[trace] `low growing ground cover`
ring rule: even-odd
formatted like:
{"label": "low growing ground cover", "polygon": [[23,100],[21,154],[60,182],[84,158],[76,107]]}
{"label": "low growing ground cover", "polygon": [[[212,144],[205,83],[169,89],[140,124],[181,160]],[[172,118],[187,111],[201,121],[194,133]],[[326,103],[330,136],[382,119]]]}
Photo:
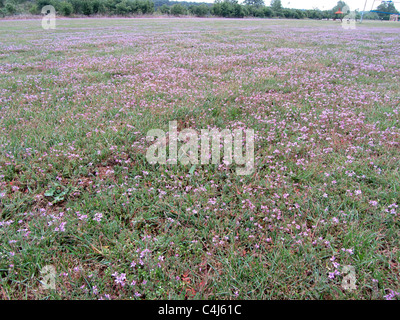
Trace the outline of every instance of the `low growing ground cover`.
{"label": "low growing ground cover", "polygon": [[[396,299],[399,289],[399,203],[400,24],[386,22],[365,22],[354,30],[344,30],[339,22],[315,21],[200,19],[57,19],[56,30],[42,30],[40,20],[0,21],[0,298],[5,299],[389,299]],[[233,165],[151,165],[146,159],[147,131],[158,128],[168,132],[169,121],[178,122],[178,129],[253,129],[255,133],[255,171],[250,175],[238,176]],[[42,268],[50,265],[56,269],[55,289],[44,289],[40,282]],[[350,290],[343,284],[350,276],[356,289]]]}

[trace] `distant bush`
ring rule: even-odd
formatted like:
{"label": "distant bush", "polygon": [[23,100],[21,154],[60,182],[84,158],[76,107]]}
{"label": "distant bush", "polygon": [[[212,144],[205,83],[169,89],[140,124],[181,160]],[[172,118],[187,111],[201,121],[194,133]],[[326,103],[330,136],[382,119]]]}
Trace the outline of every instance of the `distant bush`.
{"label": "distant bush", "polygon": [[63,2],[60,3],[58,7],[61,14],[61,15],[66,16],[70,16],[73,12],[73,7],[71,3],[63,1]]}
{"label": "distant bush", "polygon": [[163,14],[169,14],[170,12],[170,7],[165,4],[163,4],[159,9],[159,11]]}
{"label": "distant bush", "polygon": [[170,13],[171,11],[171,14],[175,16],[184,15],[186,12],[186,8],[179,4],[174,4],[171,8]]}
{"label": "distant bush", "polygon": [[239,4],[234,4],[233,18],[234,17],[238,18],[242,18],[244,17],[244,13],[243,6]]}
{"label": "distant bush", "polygon": [[12,15],[16,14],[17,10],[15,5],[11,3],[7,3],[5,6],[5,11],[7,15]]}
{"label": "distant bush", "polygon": [[[279,0],[273,1],[274,6],[264,6],[262,0],[248,0],[239,5],[238,0],[217,0],[212,4],[189,2],[185,1],[155,0],[0,0],[0,16],[6,16],[22,13],[41,14],[41,9],[46,5],[50,5],[55,6],[56,12],[64,16],[70,16],[71,14],[86,15],[88,16],[96,14],[106,15],[110,16],[115,15],[122,15],[126,16],[140,14],[153,14],[155,10],[163,14],[171,14],[175,16],[180,16],[188,14],[199,17],[203,17],[211,15],[220,17],[233,18],[253,17],[260,18],[266,18],[279,17],[291,19],[328,19],[335,18],[334,9],[322,11],[317,9],[307,10],[291,9],[282,7]],[[375,13],[366,13],[363,19],[379,19],[379,15]],[[356,18],[360,19],[360,14],[357,12]]]}
{"label": "distant bush", "polygon": [[210,14],[210,10],[209,6],[205,5],[206,4],[202,4],[200,5],[191,5],[189,8],[189,12],[193,15],[197,16],[198,17],[204,17]]}
{"label": "distant bush", "polygon": [[99,0],[93,0],[92,3],[92,10],[93,14],[97,14],[102,13],[103,9],[103,3]]}
{"label": "distant bush", "polygon": [[86,1],[82,1],[81,8],[83,14],[88,16],[92,14],[93,14],[93,5],[92,1],[88,0]]}
{"label": "distant bush", "polygon": [[51,5],[55,7],[55,9],[58,5],[60,3],[52,0],[37,0],[36,3],[36,4],[38,11],[39,15],[41,13],[41,9],[45,6],[47,5]]}
{"label": "distant bush", "polygon": [[263,10],[264,16],[267,17],[272,17],[274,16],[274,12],[271,8],[267,7],[264,7]]}
{"label": "distant bush", "polygon": [[129,15],[127,14],[131,13],[131,8],[127,1],[122,1],[116,5],[116,13],[120,15]]}
{"label": "distant bush", "polygon": [[33,15],[39,14],[39,10],[36,4],[31,4],[33,5],[29,8],[28,12]]}
{"label": "distant bush", "polygon": [[230,18],[232,17],[241,18],[245,16],[245,11],[246,11],[244,6],[239,4],[234,0],[226,0],[223,2],[215,2],[213,6],[211,11],[213,15]]}

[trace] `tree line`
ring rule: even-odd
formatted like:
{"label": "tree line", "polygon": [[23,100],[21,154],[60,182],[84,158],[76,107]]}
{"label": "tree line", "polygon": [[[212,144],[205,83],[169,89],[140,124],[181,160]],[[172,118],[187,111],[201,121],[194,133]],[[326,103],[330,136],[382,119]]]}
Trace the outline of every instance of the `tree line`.
{"label": "tree line", "polygon": [[[214,4],[183,1],[155,0],[0,0],[0,16],[7,16],[21,14],[41,14],[41,8],[46,5],[50,5],[54,6],[57,14],[64,16],[83,15],[87,16],[96,15],[112,16],[113,15],[122,16],[147,15],[157,14],[177,16],[183,16],[187,15],[199,17],[213,16],[231,18],[239,18],[248,17],[267,18],[314,19],[331,19],[340,18],[335,12],[339,9],[346,7],[346,2],[339,1],[335,7],[330,10],[321,10],[317,9],[305,10],[284,8],[280,0],[272,0],[269,6],[265,5],[264,0],[244,0],[243,4],[235,0],[215,0]],[[369,13],[364,15],[364,19],[389,19],[389,15],[380,13]],[[393,4],[394,3],[383,4],[376,9],[380,11],[398,13]],[[360,13],[356,12],[356,18],[360,19]]]}

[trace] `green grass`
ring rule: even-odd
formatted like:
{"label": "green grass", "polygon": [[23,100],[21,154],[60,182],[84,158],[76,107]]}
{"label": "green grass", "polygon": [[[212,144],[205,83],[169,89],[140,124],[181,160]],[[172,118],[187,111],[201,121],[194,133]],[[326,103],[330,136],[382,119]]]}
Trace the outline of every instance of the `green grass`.
{"label": "green grass", "polygon": [[[399,292],[399,208],[400,198],[399,149],[399,23],[366,21],[355,30],[343,30],[338,22],[241,19],[57,19],[56,30],[42,30],[40,20],[3,20],[0,25],[0,296],[4,299],[375,299],[384,299],[391,291]],[[235,166],[150,165],[146,159],[146,134],[151,129],[168,130],[169,121],[178,120],[178,129],[249,128],[255,130],[255,172],[248,176],[236,176]],[[52,264],[57,271],[56,290],[42,289],[40,269]],[[344,265],[355,267],[356,289],[351,291],[343,289]],[[125,286],[115,282],[115,272],[126,276]],[[333,279],[328,276],[335,270],[339,272]]]}

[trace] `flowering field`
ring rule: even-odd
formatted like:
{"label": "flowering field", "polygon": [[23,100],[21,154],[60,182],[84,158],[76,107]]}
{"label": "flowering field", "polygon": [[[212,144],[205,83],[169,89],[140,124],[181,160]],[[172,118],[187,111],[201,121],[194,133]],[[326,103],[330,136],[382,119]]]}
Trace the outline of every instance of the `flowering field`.
{"label": "flowering field", "polygon": [[[399,296],[400,130],[400,23],[366,22],[352,30],[344,30],[338,21],[313,21],[199,19],[58,19],[56,30],[42,30],[40,20],[0,21],[0,299],[395,299]],[[234,165],[152,165],[146,159],[147,131],[158,128],[167,131],[169,121],[177,121],[178,129],[249,128],[255,131],[255,170],[251,175],[237,176]],[[55,288],[45,288],[42,270],[49,265],[56,271]]]}

